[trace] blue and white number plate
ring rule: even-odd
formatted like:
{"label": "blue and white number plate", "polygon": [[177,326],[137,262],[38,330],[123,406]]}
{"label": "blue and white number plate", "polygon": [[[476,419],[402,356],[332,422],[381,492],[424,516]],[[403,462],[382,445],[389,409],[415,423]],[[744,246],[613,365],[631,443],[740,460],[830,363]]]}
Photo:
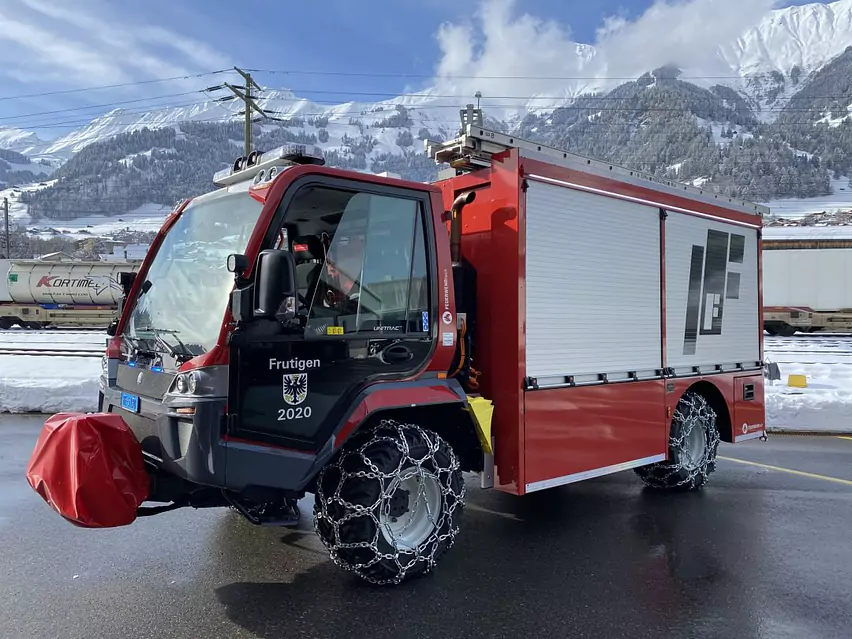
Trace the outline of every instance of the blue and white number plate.
{"label": "blue and white number plate", "polygon": [[122,408],[135,413],[139,413],[139,397],[128,393],[122,392],[121,395],[121,406]]}

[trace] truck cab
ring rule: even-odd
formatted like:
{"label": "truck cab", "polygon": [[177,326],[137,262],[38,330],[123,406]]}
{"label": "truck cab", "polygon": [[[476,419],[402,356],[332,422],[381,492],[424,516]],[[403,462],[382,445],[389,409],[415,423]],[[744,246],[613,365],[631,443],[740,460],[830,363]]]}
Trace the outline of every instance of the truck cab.
{"label": "truck cab", "polygon": [[[425,447],[439,458],[426,490],[417,482],[399,492],[397,511],[413,512],[419,491],[427,490],[438,510],[442,495],[461,502],[461,470],[481,470],[484,457],[460,381],[448,375],[457,349],[449,246],[440,191],[429,185],[329,169],[303,147],[285,147],[239,160],[214,178],[220,189],[185,202],[166,221],[128,293],[120,320],[112,328],[100,382],[99,412],[120,415],[139,442],[153,486],[146,500],[182,505],[230,505],[257,524],[292,524],[299,516],[295,504],[307,491],[322,494],[323,476],[331,493],[347,486],[339,474],[320,472],[365,425],[373,427],[366,443],[391,464],[407,448]],[[406,573],[391,566],[364,569],[371,579],[398,579]],[[319,514],[333,531],[342,513],[325,514],[319,497]],[[418,546],[405,535],[388,534],[386,542]],[[331,547],[341,543],[339,530],[324,537]],[[434,553],[452,543],[443,531],[444,541],[432,543]],[[359,535],[374,536],[379,520]],[[430,565],[420,557],[417,549],[417,571]],[[360,452],[355,456],[369,465],[370,457]],[[422,531],[441,529],[421,522]],[[405,422],[416,411],[417,424]]]}

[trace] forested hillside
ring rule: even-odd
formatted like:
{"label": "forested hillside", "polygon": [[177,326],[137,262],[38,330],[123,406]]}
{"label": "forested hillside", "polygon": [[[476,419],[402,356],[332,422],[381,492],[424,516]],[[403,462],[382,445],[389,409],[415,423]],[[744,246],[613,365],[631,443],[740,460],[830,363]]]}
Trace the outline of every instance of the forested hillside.
{"label": "forested hillside", "polygon": [[[774,112],[755,112],[747,99],[727,86],[700,87],[682,79],[677,68],[662,68],[604,94],[587,95],[550,113],[527,115],[511,132],[520,136],[660,176],[701,185],[728,195],[760,202],[778,198],[823,196],[831,193],[831,179],[852,175],[852,48],[803,82],[796,67],[787,77],[779,73],[771,82],[774,92],[796,91]],[[212,188],[211,176],[242,152],[242,123],[185,123],[166,128],[125,133],[85,147],[56,172],[57,184],[22,196],[34,218],[69,219],[88,214],[120,215],[147,202],[167,205]],[[438,168],[423,154],[423,140],[439,134],[411,116],[412,111],[401,105],[385,111],[378,107],[345,123],[331,122],[325,117],[299,118],[256,127],[253,147],[266,150],[291,141],[321,146],[329,165],[374,172],[390,171],[421,182],[435,178]],[[24,181],[27,158],[8,152],[0,157],[0,181],[4,180],[3,158],[14,156],[5,171],[6,180]],[[510,131],[504,121],[490,124]]]}
{"label": "forested hillside", "polygon": [[33,162],[26,156],[10,150],[0,149],[0,188],[10,187],[20,184],[30,183],[50,173],[52,170],[47,163],[39,163]]}

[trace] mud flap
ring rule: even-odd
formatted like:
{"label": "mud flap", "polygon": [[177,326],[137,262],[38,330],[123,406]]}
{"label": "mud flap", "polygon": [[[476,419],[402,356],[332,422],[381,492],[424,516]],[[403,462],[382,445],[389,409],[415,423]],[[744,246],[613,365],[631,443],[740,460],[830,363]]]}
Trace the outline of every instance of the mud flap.
{"label": "mud flap", "polygon": [[93,414],[61,413],[52,416],[45,423],[27,466],[26,477],[29,484],[58,514],[74,525],[86,528],[104,528],[128,525],[136,519],[139,506],[148,498],[150,487],[150,479],[145,469],[141,446],[120,415],[100,413]]}

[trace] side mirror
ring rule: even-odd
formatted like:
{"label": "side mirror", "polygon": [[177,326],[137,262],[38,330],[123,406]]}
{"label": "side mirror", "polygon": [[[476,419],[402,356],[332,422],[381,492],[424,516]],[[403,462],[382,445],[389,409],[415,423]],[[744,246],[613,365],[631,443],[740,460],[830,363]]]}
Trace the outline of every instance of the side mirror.
{"label": "side mirror", "polygon": [[253,316],[281,320],[290,319],[295,316],[296,308],[297,287],[295,275],[296,269],[295,258],[289,251],[268,249],[260,253],[257,264]]}
{"label": "side mirror", "polygon": [[107,327],[106,333],[109,337],[113,337],[116,335],[118,324],[118,319],[113,319]]}

